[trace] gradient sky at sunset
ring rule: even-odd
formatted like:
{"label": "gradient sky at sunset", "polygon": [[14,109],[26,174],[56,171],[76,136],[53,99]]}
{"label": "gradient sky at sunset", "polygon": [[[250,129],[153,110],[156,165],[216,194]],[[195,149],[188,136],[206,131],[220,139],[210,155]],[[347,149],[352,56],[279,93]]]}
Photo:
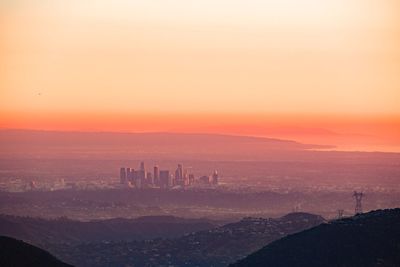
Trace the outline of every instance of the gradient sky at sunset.
{"label": "gradient sky at sunset", "polygon": [[[0,127],[69,130],[218,132],[292,138],[306,142],[351,143],[353,139],[362,145],[378,146],[383,144],[400,147],[400,2],[396,0],[210,0],[108,1],[52,0],[2,0],[0,4]],[[346,134],[345,142],[336,138]]]}

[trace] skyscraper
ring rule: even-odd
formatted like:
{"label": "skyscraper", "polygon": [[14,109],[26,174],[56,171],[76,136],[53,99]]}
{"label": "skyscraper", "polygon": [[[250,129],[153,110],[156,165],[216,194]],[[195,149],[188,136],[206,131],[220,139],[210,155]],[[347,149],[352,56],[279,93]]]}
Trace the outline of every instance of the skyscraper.
{"label": "skyscraper", "polygon": [[134,181],[135,186],[137,189],[141,189],[143,184],[142,181],[142,179],[140,177],[140,173],[142,173],[142,171],[138,170],[140,171],[135,171],[135,181],[134,179],[135,183]]}
{"label": "skyscraper", "polygon": [[154,182],[155,185],[160,186],[159,175],[159,168],[156,164],[156,166],[154,166],[153,178]]}
{"label": "skyscraper", "polygon": [[147,172],[146,184],[149,185],[154,185],[154,181],[153,176],[151,172]]}
{"label": "skyscraper", "polygon": [[189,174],[188,178],[189,176],[189,185],[193,185],[194,184],[195,178],[193,174]]}
{"label": "skyscraper", "polygon": [[126,168],[122,167],[120,169],[120,182],[121,184],[125,184],[126,182],[126,178],[127,178],[125,169]]}
{"label": "skyscraper", "polygon": [[131,168],[126,168],[126,180],[129,181],[131,180],[132,172],[131,173]]}
{"label": "skyscraper", "polygon": [[127,180],[131,182],[133,185],[135,181],[135,170],[132,168],[130,168],[130,174],[129,178],[127,175]]}
{"label": "skyscraper", "polygon": [[137,172],[137,176],[136,180],[139,181],[140,181],[140,187],[137,188],[141,188],[141,187],[145,186],[146,182],[146,173],[145,171],[141,169],[142,170],[138,170]]}
{"label": "skyscraper", "polygon": [[145,167],[145,163],[143,162],[141,162],[140,165],[139,175],[141,180],[142,187],[146,184],[147,174]]}
{"label": "skyscraper", "polygon": [[145,170],[145,166],[144,162],[141,162],[140,165],[140,170],[146,171]]}
{"label": "skyscraper", "polygon": [[176,182],[175,182],[173,174],[170,174],[169,176],[168,183],[168,187],[172,187],[176,185]]}
{"label": "skyscraper", "polygon": [[188,186],[190,183],[189,178],[189,176],[186,169],[183,174],[183,184],[184,186]]}
{"label": "skyscraper", "polygon": [[177,185],[179,185],[184,186],[185,184],[184,177],[183,168],[182,164],[178,164],[178,166],[175,172],[175,181]]}
{"label": "skyscraper", "polygon": [[178,170],[180,179],[183,179],[183,168],[182,164],[178,164]]}
{"label": "skyscraper", "polygon": [[171,186],[169,181],[170,179],[170,174],[168,170],[160,170],[159,174],[160,184],[160,188],[165,189],[169,187],[170,186]]}
{"label": "skyscraper", "polygon": [[215,170],[212,176],[212,184],[214,185],[218,185],[219,179],[218,173],[217,170]]}

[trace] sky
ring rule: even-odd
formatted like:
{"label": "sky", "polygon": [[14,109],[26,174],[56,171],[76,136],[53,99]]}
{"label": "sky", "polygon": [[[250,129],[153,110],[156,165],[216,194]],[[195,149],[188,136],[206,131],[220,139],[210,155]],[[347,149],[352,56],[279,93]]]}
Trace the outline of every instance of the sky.
{"label": "sky", "polygon": [[357,149],[400,150],[400,2],[396,0],[204,0],[149,0],[143,1],[107,0],[0,0],[0,127],[59,130],[212,132],[288,138],[311,143],[319,142],[340,145],[344,149]]}

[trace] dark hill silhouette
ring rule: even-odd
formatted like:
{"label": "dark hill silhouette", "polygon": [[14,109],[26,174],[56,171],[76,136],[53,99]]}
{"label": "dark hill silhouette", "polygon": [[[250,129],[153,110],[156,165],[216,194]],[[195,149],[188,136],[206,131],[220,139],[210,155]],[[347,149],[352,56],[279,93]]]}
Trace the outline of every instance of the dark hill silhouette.
{"label": "dark hill silhouette", "polygon": [[9,237],[0,236],[0,266],[5,267],[42,267],[46,266],[57,267],[71,267],[72,265],[67,264],[60,261],[53,256],[49,253],[41,249],[19,240],[14,239]]}
{"label": "dark hill silhouette", "polygon": [[259,266],[278,267],[335,267],[339,266],[348,267],[391,267],[400,266],[400,209],[394,209],[390,210],[378,210],[348,218],[335,221],[327,224],[323,224],[308,230],[295,234],[286,237],[269,244],[260,250],[231,265],[231,267],[255,267]]}

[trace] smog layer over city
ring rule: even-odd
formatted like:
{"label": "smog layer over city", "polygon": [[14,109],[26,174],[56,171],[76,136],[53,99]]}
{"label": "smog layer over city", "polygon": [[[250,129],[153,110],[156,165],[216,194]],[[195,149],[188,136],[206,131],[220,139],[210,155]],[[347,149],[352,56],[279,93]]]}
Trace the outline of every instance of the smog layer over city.
{"label": "smog layer over city", "polygon": [[341,266],[400,267],[400,4],[392,0],[374,1],[340,0],[226,1],[121,1],[41,1],[16,0],[0,3],[0,260],[0,266],[171,266],[281,266],[286,267]]}

